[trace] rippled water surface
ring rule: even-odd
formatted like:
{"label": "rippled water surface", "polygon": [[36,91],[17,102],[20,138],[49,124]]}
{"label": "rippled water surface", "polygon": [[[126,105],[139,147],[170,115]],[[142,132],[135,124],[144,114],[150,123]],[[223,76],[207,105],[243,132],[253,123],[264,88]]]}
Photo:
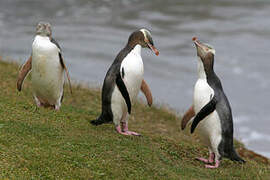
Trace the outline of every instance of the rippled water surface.
{"label": "rippled water surface", "polygon": [[216,51],[215,69],[221,80],[225,91],[230,101],[233,111],[236,137],[241,140],[250,148],[270,157],[270,129],[269,125],[270,89],[270,20],[270,1],[256,0],[252,1],[240,0],[207,0],[203,1],[197,0],[155,0],[151,1],[139,0],[68,0],[64,1],[46,0],[0,0],[0,55],[16,59],[21,63],[27,59],[31,52],[31,44],[34,36],[35,26],[38,21],[43,20],[51,22],[54,36],[59,42],[62,47],[64,56],[73,78],[79,81],[86,82],[93,86],[100,86],[107,70],[116,55],[125,44],[130,33],[138,28],[145,27],[151,30],[156,47],[160,50],[160,56],[156,57],[150,50],[143,50],[142,55],[145,66],[145,78],[151,87],[157,104],[167,104],[181,114],[192,104],[192,92],[197,76],[197,63],[195,50],[191,41],[192,36],[198,36],[202,41],[207,42],[214,46]]}

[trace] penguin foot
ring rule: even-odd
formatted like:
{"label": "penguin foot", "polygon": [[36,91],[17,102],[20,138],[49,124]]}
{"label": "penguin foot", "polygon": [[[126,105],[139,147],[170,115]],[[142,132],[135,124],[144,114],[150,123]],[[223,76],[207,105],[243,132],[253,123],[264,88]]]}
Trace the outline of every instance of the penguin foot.
{"label": "penguin foot", "polygon": [[128,135],[141,136],[140,134],[132,131],[126,131],[124,132],[128,134]]}
{"label": "penguin foot", "polygon": [[103,122],[102,122],[97,119],[96,120],[92,120],[89,122],[93,125],[97,126],[103,124]]}
{"label": "penguin foot", "polygon": [[127,133],[122,131],[122,129],[120,125],[118,125],[117,127],[116,125],[116,130],[119,134],[126,135],[131,135]]}
{"label": "penguin foot", "polygon": [[60,110],[60,106],[56,105],[55,104],[54,108],[57,112],[58,111]]}
{"label": "penguin foot", "polygon": [[127,131],[129,132],[124,132],[120,131],[122,132],[117,132],[120,134],[129,136],[133,135],[135,136],[139,136],[141,135],[135,132]]}
{"label": "penguin foot", "polygon": [[213,163],[215,158],[215,154],[213,152],[209,154],[209,159],[201,158],[196,158],[196,160],[201,161],[205,163]]}
{"label": "penguin foot", "polygon": [[128,122],[123,122],[121,123],[122,129],[122,131],[130,135],[138,136],[142,136],[141,135],[135,132],[131,131],[128,130]]}
{"label": "penguin foot", "polygon": [[140,136],[141,135],[137,133],[132,131],[124,130],[126,131],[122,130],[122,129],[120,125],[116,126],[116,131],[120,134],[129,136],[132,135],[136,136]]}
{"label": "penguin foot", "polygon": [[198,157],[195,159],[204,163],[210,163],[209,160],[210,159],[200,158],[202,157]]}
{"label": "penguin foot", "polygon": [[36,103],[37,107],[41,107],[42,105],[42,104],[39,99],[35,96],[34,95],[34,99]]}
{"label": "penguin foot", "polygon": [[205,168],[210,168],[211,169],[218,168],[220,163],[220,161],[218,160],[216,160],[215,165],[205,165]]}

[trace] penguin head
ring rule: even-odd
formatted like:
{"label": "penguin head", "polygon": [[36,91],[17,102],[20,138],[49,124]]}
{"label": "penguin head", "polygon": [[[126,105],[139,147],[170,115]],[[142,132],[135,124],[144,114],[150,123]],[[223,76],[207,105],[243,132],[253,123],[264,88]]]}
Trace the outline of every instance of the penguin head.
{"label": "penguin head", "polygon": [[52,32],[50,23],[46,22],[39,22],[36,27],[36,35],[45,36],[51,37]]}
{"label": "penguin head", "polygon": [[148,48],[152,50],[157,56],[159,55],[159,51],[155,48],[152,37],[150,31],[144,28],[139,30],[138,30],[132,33],[129,38],[128,43],[128,44],[132,46],[137,46],[135,45],[139,44],[144,48]]}
{"label": "penguin head", "polygon": [[197,50],[197,55],[202,62],[203,62],[205,69],[211,68],[212,70],[213,68],[215,52],[215,49],[211,46],[205,43],[201,43],[196,37],[192,37],[194,38],[191,40],[193,40]]}

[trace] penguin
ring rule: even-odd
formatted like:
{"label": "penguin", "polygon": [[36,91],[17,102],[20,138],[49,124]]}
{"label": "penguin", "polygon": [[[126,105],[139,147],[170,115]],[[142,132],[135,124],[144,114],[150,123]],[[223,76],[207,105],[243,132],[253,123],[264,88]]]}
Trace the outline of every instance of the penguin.
{"label": "penguin", "polygon": [[32,78],[31,78],[33,90],[33,95],[36,103],[38,107],[51,107],[55,109],[55,110],[59,110],[63,99],[64,73],[65,70],[67,76],[71,93],[72,92],[69,74],[62,55],[60,46],[54,38],[52,38],[52,32],[50,23],[44,22],[39,22],[36,27],[36,35],[33,42],[32,47],[32,53],[28,60],[24,64],[20,70],[18,75],[17,82],[17,90],[21,91],[24,80],[27,76],[30,71],[32,71]]}
{"label": "penguin", "polygon": [[106,74],[103,84],[102,91],[102,113],[96,120],[92,120],[91,124],[95,125],[99,125],[104,123],[113,122],[115,126],[117,132],[123,135],[130,135],[139,136],[140,134],[128,130],[128,118],[131,112],[132,103],[134,102],[140,90],[143,92],[146,97],[149,106],[153,105],[152,104],[152,94],[150,89],[148,85],[144,79],[143,80],[144,68],[141,53],[141,48],[150,48],[158,57],[159,51],[155,47],[152,38],[151,34],[148,30],[144,28],[133,32],[129,37],[128,42],[124,48],[119,52]]}
{"label": "penguin", "polygon": [[[191,124],[191,133],[193,133],[197,127],[198,134],[203,143],[206,144],[209,150],[209,159],[199,158],[195,158],[198,160],[206,163],[205,168],[218,168],[222,157],[228,158],[228,159],[242,163],[246,162],[239,156],[234,148],[233,141],[233,122],[232,113],[231,109],[230,104],[223,90],[221,82],[214,70],[214,63],[215,49],[209,45],[201,43],[195,36],[193,40],[197,50],[198,64],[198,79],[194,87],[193,104],[185,114],[182,120],[182,129],[184,129],[189,120]],[[190,121],[193,117],[194,117],[192,121]],[[214,163],[214,165],[210,164]]]}

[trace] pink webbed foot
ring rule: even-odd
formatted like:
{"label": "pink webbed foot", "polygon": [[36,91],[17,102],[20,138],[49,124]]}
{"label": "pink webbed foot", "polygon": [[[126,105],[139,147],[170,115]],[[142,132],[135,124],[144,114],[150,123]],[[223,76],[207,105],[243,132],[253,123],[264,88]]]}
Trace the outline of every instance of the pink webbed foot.
{"label": "pink webbed foot", "polygon": [[214,162],[215,154],[214,153],[210,153],[209,155],[209,159],[201,158],[197,158],[195,159],[203,162],[206,163],[213,163]]}
{"label": "pink webbed foot", "polygon": [[209,160],[204,158],[198,157],[195,159],[204,163],[209,163]]}
{"label": "pink webbed foot", "polygon": [[39,99],[35,96],[34,95],[34,99],[36,103],[37,107],[41,107],[42,105],[42,104]]}
{"label": "pink webbed foot", "polygon": [[55,104],[54,108],[57,112],[58,111],[60,110],[60,106],[56,105]]}
{"label": "pink webbed foot", "polygon": [[129,135],[126,133],[122,132],[122,129],[120,125],[116,126],[116,131],[120,134],[125,135]]}
{"label": "pink webbed foot", "polygon": [[136,133],[137,132],[129,131],[128,128],[128,123],[126,122],[122,122],[122,126],[123,132],[127,133],[127,134],[136,136],[140,136],[140,134]]}
{"label": "pink webbed foot", "polygon": [[141,136],[140,134],[132,131],[125,131],[123,132],[128,134],[128,135]]}
{"label": "pink webbed foot", "polygon": [[122,129],[120,125],[119,125],[117,126],[116,127],[116,131],[120,134],[125,135],[129,135],[140,136],[140,134],[138,134],[138,133],[126,130],[127,131],[123,130]]}
{"label": "pink webbed foot", "polygon": [[220,161],[218,160],[216,160],[215,165],[205,165],[205,168],[212,168],[210,169],[218,168],[220,163]]}

